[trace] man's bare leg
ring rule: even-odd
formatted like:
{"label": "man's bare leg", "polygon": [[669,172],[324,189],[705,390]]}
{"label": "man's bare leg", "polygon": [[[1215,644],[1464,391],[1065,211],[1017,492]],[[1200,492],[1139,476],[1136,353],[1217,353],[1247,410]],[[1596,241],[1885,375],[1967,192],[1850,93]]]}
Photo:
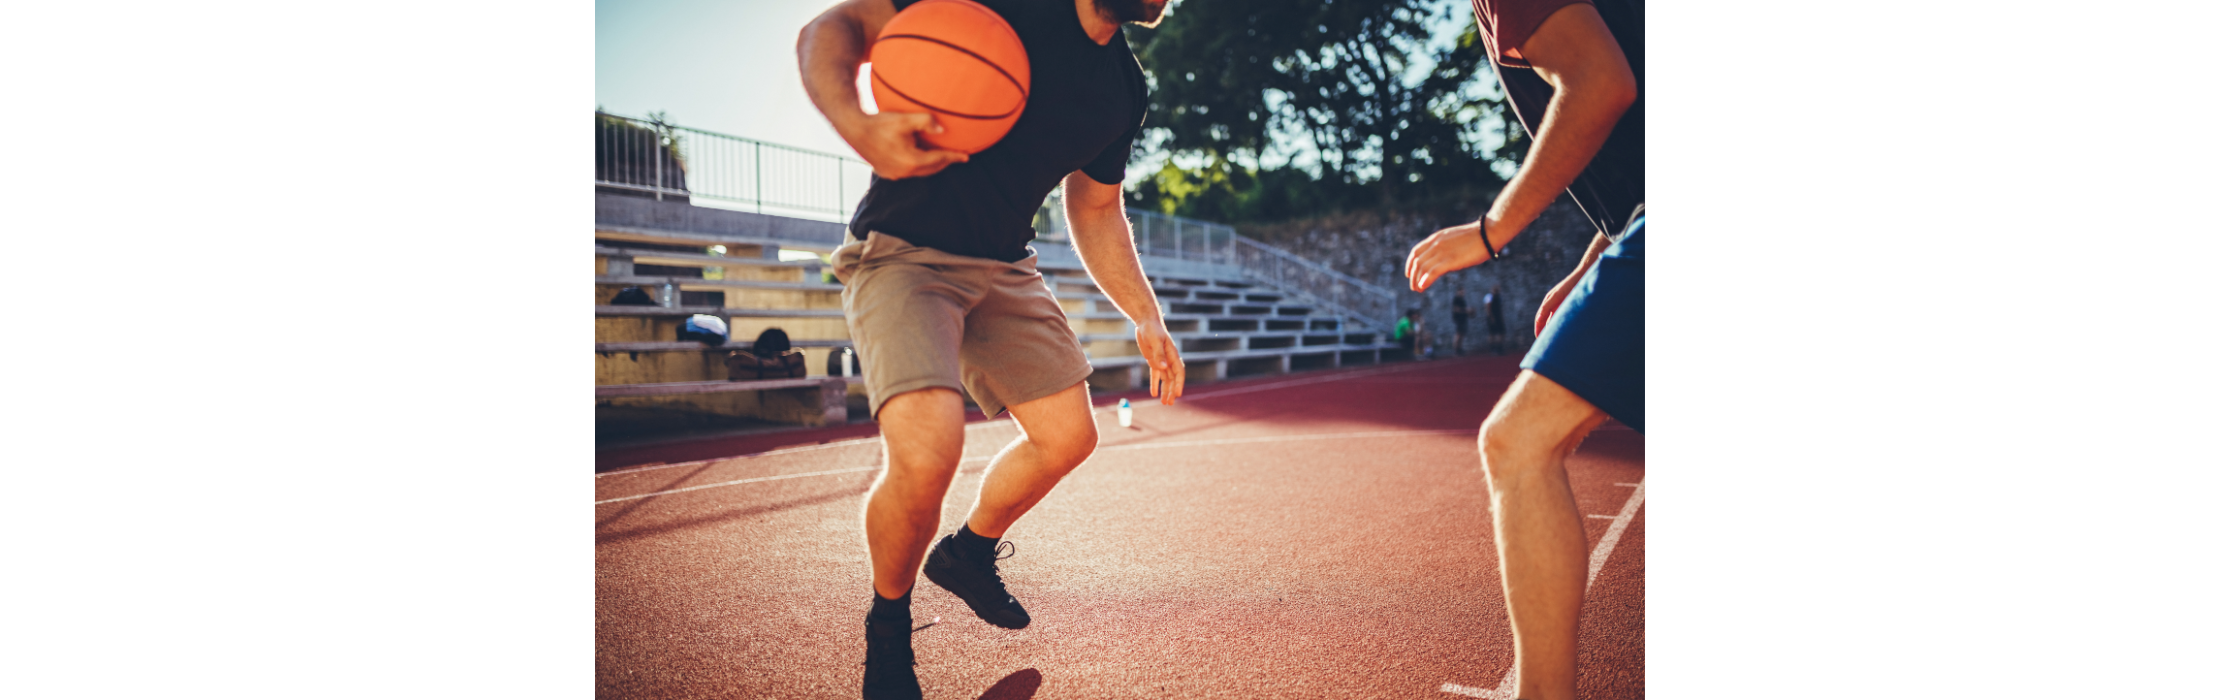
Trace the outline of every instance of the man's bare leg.
{"label": "man's bare leg", "polygon": [[1518,698],[1532,700],[1572,700],[1575,696],[1578,624],[1587,580],[1587,553],[1584,530],[1562,462],[1606,416],[1582,398],[1545,377],[1527,369],[1504,394],[1480,429],[1480,450],[1488,480],[1504,589],[1516,647]]}
{"label": "man's bare leg", "polygon": [[1023,434],[998,453],[984,477],[977,501],[967,522],[973,532],[988,538],[1001,538],[1009,527],[1047,495],[1059,481],[1090,456],[1099,442],[1086,384],[1078,384],[1066,390],[1008,408]]}
{"label": "man's bare leg", "polygon": [[884,402],[878,415],[886,465],[865,503],[864,527],[873,570],[874,587],[879,596],[892,600],[912,590],[920,567],[939,526],[942,506],[960,459],[963,445],[964,406],[960,394],[948,388],[929,388],[897,395]]}

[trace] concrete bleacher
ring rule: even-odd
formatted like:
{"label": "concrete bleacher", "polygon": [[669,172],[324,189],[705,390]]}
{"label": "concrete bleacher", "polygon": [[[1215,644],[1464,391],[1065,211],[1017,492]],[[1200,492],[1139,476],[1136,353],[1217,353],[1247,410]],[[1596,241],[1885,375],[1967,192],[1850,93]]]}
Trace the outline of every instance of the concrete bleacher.
{"label": "concrete bleacher", "polygon": [[[1402,352],[1373,329],[1349,329],[1343,315],[1325,312],[1314,300],[1296,298],[1238,275],[1170,274],[1147,273],[1168,331],[1182,353],[1187,381],[1199,384],[1239,377],[1372,364],[1401,358]],[[1133,326],[1103,294],[1078,290],[1095,288],[1083,269],[1046,263],[1041,268],[1066,308],[1095,369],[1089,383],[1100,392],[1144,388],[1146,377]],[[1067,303],[1072,296],[1083,302],[1078,308]]]}
{"label": "concrete bleacher", "polygon": [[[829,354],[851,346],[840,303],[841,285],[826,282],[830,271],[822,261],[781,261],[779,251],[827,253],[840,242],[841,226],[796,220],[757,222],[757,215],[602,195],[595,244],[596,383],[601,416],[687,414],[751,418],[770,422],[817,425],[868,417],[861,377],[825,377]],[[1345,316],[1311,298],[1300,298],[1249,279],[1242,270],[1199,262],[1144,258],[1146,272],[1194,384],[1241,377],[1400,360],[1402,353],[1379,329],[1354,327]],[[1147,379],[1131,321],[1100,291],[1066,243],[1040,242],[1038,264],[1095,369],[1089,383],[1100,393],[1144,388]],[[727,383],[723,356],[732,350],[745,350],[767,328],[782,328],[807,357],[808,379]],[[726,318],[732,341],[720,348],[675,340],[675,326],[694,313]],[[623,288],[644,288],[661,306],[616,306],[609,303]],[[609,216],[610,203],[627,215]]]}

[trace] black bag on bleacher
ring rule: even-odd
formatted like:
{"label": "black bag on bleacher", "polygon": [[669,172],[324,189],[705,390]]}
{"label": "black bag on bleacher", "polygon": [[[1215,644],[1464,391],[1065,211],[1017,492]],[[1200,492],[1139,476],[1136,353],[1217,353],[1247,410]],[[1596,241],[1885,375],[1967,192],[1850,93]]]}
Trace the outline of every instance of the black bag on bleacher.
{"label": "black bag on bleacher", "polygon": [[623,289],[610,301],[610,305],[623,306],[659,306],[657,302],[642,287],[632,286]]}
{"label": "black bag on bleacher", "polygon": [[759,334],[751,353],[733,351],[726,358],[726,368],[731,381],[766,379],[806,378],[806,358],[799,350],[790,347],[790,339],[782,329],[770,328]]}

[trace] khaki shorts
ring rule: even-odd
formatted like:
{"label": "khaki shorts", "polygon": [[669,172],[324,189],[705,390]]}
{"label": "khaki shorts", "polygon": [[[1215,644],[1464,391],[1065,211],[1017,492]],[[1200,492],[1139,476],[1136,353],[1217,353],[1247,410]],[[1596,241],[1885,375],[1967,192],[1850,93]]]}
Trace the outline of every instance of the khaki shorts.
{"label": "khaki shorts", "polygon": [[844,283],[842,302],[849,331],[861,360],[874,418],[887,399],[916,390],[940,387],[968,393],[988,416],[997,416],[1009,406],[1048,396],[1084,382],[1093,370],[1077,337],[1030,256],[1016,263],[958,255],[923,247],[874,231],[866,242],[850,238],[832,254],[835,275]]}

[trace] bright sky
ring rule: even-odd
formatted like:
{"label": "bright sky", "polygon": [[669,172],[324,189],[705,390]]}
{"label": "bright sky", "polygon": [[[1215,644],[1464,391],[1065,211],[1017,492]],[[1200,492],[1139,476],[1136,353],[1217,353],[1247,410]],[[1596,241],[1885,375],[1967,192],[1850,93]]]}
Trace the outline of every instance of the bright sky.
{"label": "bright sky", "polygon": [[[597,0],[596,104],[615,114],[641,118],[655,110],[665,111],[674,124],[853,157],[853,153],[812,106],[800,85],[793,48],[798,29],[833,3],[819,0]],[[1445,0],[1458,19],[1440,28],[1442,36],[1453,36],[1469,21],[1467,0]],[[1187,11],[1187,0],[1176,0],[1171,12]]]}

